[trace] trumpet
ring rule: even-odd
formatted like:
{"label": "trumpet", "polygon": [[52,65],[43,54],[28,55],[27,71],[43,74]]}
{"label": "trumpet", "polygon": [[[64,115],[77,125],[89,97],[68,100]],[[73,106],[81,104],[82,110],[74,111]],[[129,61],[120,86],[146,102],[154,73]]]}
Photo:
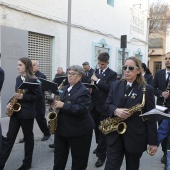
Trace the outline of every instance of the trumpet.
{"label": "trumpet", "polygon": [[[7,110],[6,114],[10,117],[15,113],[13,112],[17,112],[21,110],[21,104],[19,103],[18,102],[15,96],[11,99],[10,103],[12,106],[12,108]],[[22,94],[25,92],[21,89],[19,89],[18,88],[17,93]]]}
{"label": "trumpet", "polygon": [[[48,113],[47,118],[48,116],[49,122],[48,120],[48,124],[50,128],[50,133],[53,134],[54,134],[56,129],[57,129],[57,123],[59,112],[60,111],[57,107],[57,109],[53,107],[53,111]],[[58,85],[58,90],[61,90],[63,87],[66,80],[65,78],[59,86]],[[60,101],[60,95],[56,95],[54,99],[53,104],[54,106],[55,101]]]}

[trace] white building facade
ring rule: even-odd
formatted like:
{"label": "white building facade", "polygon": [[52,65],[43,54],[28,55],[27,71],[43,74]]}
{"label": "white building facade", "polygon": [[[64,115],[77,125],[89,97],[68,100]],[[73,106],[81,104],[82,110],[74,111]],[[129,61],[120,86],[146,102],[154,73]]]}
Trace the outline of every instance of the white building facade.
{"label": "white building facade", "polygon": [[[84,1],[80,0],[72,0],[71,19],[71,35],[70,58],[70,65],[76,64],[81,65],[84,61],[88,61],[93,68],[95,65],[97,56],[100,52],[105,51],[109,52],[110,56],[110,68],[111,68],[121,74],[122,63],[121,59],[122,51],[120,47],[120,39],[121,35],[127,35],[127,40],[126,57],[133,56],[138,56],[143,62],[147,62],[148,56],[147,18],[148,0],[144,1],[140,0],[123,1],[113,0],[88,0]],[[27,0],[0,0],[0,25],[28,31],[29,33],[29,38],[28,43],[31,44],[33,36],[33,39],[38,36],[47,36],[51,42],[50,45],[50,54],[47,59],[41,56],[41,52],[44,48],[38,53],[32,53],[33,47],[29,47],[28,56],[37,57],[40,62],[40,66],[43,65],[45,72],[49,72],[49,79],[52,79],[56,72],[57,67],[62,66],[66,71],[67,49],[67,28],[68,0]],[[46,65],[45,62],[49,62],[49,69],[45,70]]]}

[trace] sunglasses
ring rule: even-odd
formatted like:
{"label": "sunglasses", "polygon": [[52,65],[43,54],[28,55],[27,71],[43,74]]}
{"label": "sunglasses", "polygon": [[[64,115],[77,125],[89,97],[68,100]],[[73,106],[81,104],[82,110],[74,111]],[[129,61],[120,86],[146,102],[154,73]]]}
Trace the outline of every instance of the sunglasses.
{"label": "sunglasses", "polygon": [[134,66],[124,66],[122,67],[124,71],[126,70],[133,71],[134,69],[138,69],[140,67]]}

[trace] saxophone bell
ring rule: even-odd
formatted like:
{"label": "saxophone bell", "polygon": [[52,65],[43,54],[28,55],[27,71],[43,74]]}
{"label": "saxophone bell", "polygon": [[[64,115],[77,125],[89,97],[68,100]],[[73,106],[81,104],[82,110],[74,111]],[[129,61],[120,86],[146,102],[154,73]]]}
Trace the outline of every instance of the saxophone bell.
{"label": "saxophone bell", "polygon": [[16,102],[13,106],[13,111],[16,112],[20,111],[21,109],[21,104],[17,103]]}
{"label": "saxophone bell", "polygon": [[48,124],[50,128],[50,133],[53,134],[54,134],[57,126],[56,123],[57,125],[57,118],[58,116],[56,112],[52,112],[48,113],[48,116],[47,116],[49,120],[48,123]]}
{"label": "saxophone bell", "polygon": [[116,129],[119,134],[124,134],[126,132],[127,126],[125,122],[121,122],[116,125],[117,127],[116,128],[118,129]]}

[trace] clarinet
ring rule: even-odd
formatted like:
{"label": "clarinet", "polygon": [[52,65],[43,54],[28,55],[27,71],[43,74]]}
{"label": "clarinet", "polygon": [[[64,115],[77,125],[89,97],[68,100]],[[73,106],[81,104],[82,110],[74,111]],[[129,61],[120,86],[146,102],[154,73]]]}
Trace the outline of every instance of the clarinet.
{"label": "clarinet", "polygon": [[[169,92],[170,94],[170,81],[168,81],[167,87],[165,91]],[[164,106],[165,108],[166,104],[166,99],[164,97],[164,100],[162,106]]]}

